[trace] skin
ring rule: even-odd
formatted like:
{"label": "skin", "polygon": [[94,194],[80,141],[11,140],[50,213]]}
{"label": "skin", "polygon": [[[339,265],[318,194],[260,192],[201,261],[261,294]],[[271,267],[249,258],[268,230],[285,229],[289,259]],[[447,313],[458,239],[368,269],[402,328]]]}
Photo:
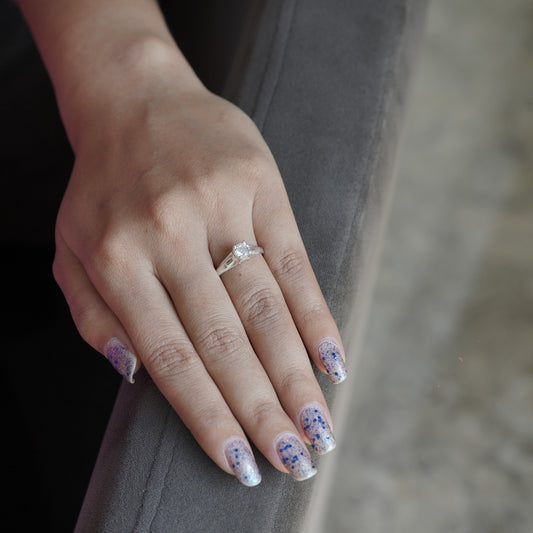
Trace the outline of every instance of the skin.
{"label": "skin", "polygon": [[[331,424],[331,418],[308,356],[323,370],[316,347],[326,337],[341,339],[309,264],[276,163],[254,123],[234,105],[208,91],[197,78],[170,36],[156,2],[149,0],[21,0],[17,1],[33,33],[52,80],[61,113],[75,156],[75,166],[57,218],[54,274],[66,298],[78,330],[89,344],[102,353],[110,337],[118,337],[137,357],[208,455],[225,471],[232,474],[224,455],[223,443],[232,437],[250,438],[277,470],[286,471],[273,446],[280,433],[292,432],[308,443],[297,416],[301,408],[310,402],[320,405]],[[235,244],[243,240],[263,246],[266,255],[257,256],[219,277],[214,270]]]}

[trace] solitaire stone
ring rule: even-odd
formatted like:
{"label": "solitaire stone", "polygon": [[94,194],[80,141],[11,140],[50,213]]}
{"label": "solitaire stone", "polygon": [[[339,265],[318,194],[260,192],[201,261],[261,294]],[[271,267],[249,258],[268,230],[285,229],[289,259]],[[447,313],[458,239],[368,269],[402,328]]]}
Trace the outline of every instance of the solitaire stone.
{"label": "solitaire stone", "polygon": [[250,251],[250,246],[244,241],[242,242],[237,244],[233,246],[233,253],[237,258],[241,259],[249,255],[251,250]]}

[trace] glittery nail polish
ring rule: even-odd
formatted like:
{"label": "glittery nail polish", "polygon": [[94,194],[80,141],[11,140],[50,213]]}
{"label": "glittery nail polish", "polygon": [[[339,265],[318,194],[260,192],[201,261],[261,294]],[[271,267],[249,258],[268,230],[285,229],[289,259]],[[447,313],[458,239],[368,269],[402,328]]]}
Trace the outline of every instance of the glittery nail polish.
{"label": "glittery nail polish", "polygon": [[277,438],[276,445],[276,450],[283,464],[289,473],[294,479],[299,481],[312,478],[317,472],[316,468],[312,461],[307,449],[298,437],[291,433],[284,433]]}
{"label": "glittery nail polish", "polygon": [[125,347],[117,338],[113,337],[107,343],[104,350],[104,354],[116,371],[126,379],[129,383],[134,383],[133,374],[135,370],[137,361],[136,356]]}
{"label": "glittery nail polish", "polygon": [[336,443],[330,427],[324,414],[320,406],[316,404],[303,407],[300,413],[300,421],[303,429],[306,435],[309,439],[314,450],[318,454],[325,454],[332,450],[336,447]]}
{"label": "glittery nail polish", "polygon": [[329,376],[330,380],[334,383],[340,383],[345,380],[347,375],[344,360],[341,353],[341,349],[334,340],[330,338],[326,338],[319,344],[318,348],[319,356]]}
{"label": "glittery nail polish", "polygon": [[254,459],[253,455],[248,445],[240,437],[228,440],[224,447],[225,456],[229,465],[232,469],[237,479],[244,485],[250,487],[258,485],[261,481],[261,474]]}

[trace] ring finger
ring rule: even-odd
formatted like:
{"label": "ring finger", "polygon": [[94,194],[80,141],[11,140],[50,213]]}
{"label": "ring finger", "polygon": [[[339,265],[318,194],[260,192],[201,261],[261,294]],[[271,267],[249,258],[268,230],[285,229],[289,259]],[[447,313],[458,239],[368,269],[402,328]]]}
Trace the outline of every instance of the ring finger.
{"label": "ring finger", "polygon": [[326,453],[336,447],[331,428],[331,417],[321,390],[315,376],[306,350],[281,291],[263,257],[257,256],[222,275],[222,280],[231,298],[253,347],[274,386],[284,409],[295,423],[301,433],[317,453]]}

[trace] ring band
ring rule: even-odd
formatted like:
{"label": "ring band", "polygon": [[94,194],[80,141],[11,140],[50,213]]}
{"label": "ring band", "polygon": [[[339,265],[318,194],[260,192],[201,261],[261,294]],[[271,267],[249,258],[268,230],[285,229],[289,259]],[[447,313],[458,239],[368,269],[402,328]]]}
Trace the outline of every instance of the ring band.
{"label": "ring band", "polygon": [[229,253],[216,270],[217,274],[221,275],[231,269],[255,255],[265,254],[263,248],[255,245],[251,245],[243,241],[234,245],[231,252]]}

